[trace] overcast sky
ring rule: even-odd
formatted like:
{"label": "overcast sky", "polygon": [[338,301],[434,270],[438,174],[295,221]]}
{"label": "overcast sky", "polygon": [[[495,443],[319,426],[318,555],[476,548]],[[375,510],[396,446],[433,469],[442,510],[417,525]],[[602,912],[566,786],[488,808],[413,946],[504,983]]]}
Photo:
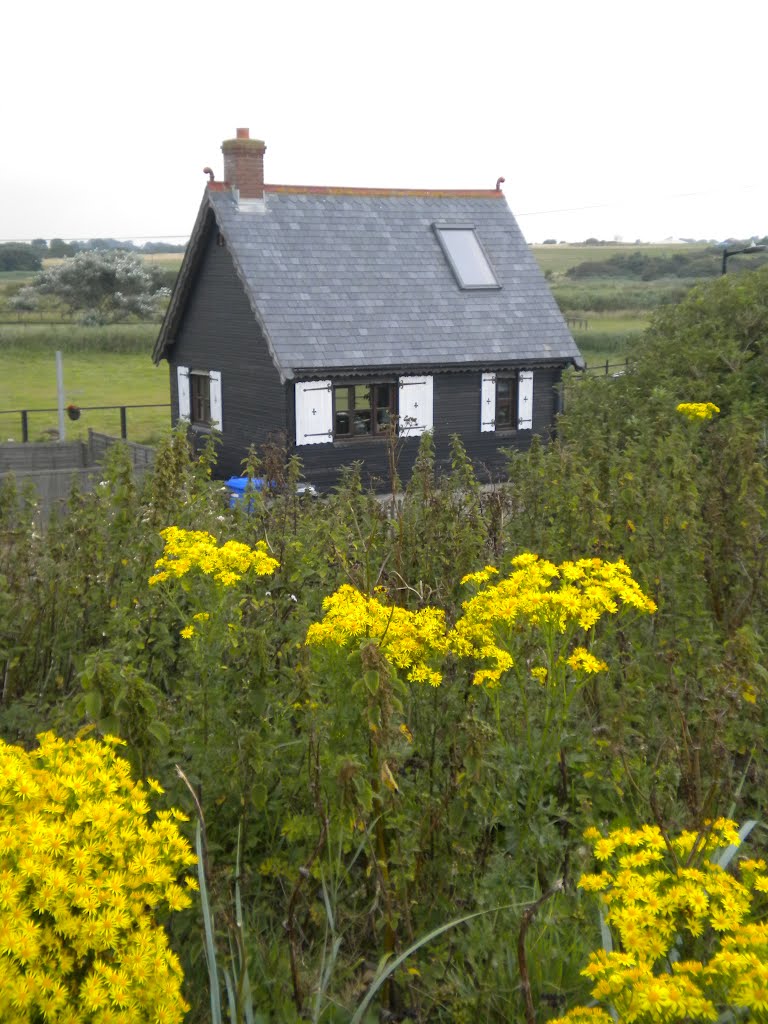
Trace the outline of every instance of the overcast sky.
{"label": "overcast sky", "polygon": [[0,63],[2,155],[0,162],[0,239],[188,236],[203,192],[207,164],[222,178],[221,142],[242,126],[267,143],[266,180],[271,183],[434,188],[490,188],[503,175],[505,195],[527,239],[583,241],[586,237],[658,240],[670,237],[719,238],[768,234],[768,148],[765,47],[768,7],[764,0],[643,0],[580,0],[473,0],[469,3],[433,0],[242,2],[38,0],[4,10]]}

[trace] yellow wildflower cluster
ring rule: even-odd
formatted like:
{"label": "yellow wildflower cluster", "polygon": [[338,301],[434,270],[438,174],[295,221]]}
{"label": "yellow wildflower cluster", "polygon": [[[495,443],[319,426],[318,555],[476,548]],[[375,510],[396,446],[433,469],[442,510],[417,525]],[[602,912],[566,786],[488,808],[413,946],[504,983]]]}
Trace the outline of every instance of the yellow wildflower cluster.
{"label": "yellow wildflower cluster", "polygon": [[[394,606],[387,607],[346,584],[324,601],[324,620],[309,627],[306,639],[308,645],[333,644],[344,647],[364,636],[374,640],[393,664],[409,670],[408,679],[440,685],[442,674],[428,662],[449,652],[485,663],[473,676],[474,683],[496,685],[505,671],[514,665],[512,656],[497,640],[496,632],[524,624],[551,626],[562,633],[571,627],[588,630],[605,614],[617,614],[622,605],[644,612],[655,612],[655,604],[642,592],[624,561],[609,563],[594,558],[556,565],[528,552],[512,560],[513,574],[497,583],[489,584],[499,571],[490,566],[461,580],[485,587],[463,605],[463,613],[452,630],[446,632],[444,612],[430,607],[414,613]],[[583,646],[575,648],[565,661],[575,671],[591,675],[608,667]],[[539,665],[530,671],[542,683],[547,682],[548,668]]]}
{"label": "yellow wildflower cluster", "polygon": [[712,419],[714,415],[719,414],[720,410],[716,405],[710,402],[704,403],[679,403],[676,407],[676,411],[688,419],[693,421],[700,420],[707,420]]}
{"label": "yellow wildflower cluster", "polygon": [[212,535],[203,531],[189,531],[173,526],[160,531],[165,543],[164,555],[154,564],[159,571],[149,579],[149,584],[153,585],[174,578],[181,578],[196,569],[224,586],[232,586],[249,571],[261,576],[271,575],[279,566],[279,562],[267,554],[266,544],[261,540],[252,548],[242,542],[228,541],[220,546]]}
{"label": "yellow wildflower cluster", "polygon": [[[496,639],[497,632],[526,624],[551,627],[561,634],[574,627],[589,630],[605,614],[617,614],[622,605],[647,613],[655,612],[657,606],[642,591],[624,561],[606,562],[598,558],[567,561],[557,565],[526,552],[512,560],[513,571],[510,576],[481,590],[463,605],[463,613],[449,637],[450,646],[458,655],[477,659],[486,664],[474,675],[474,683],[496,685],[513,663],[512,657]],[[607,667],[582,647],[574,650],[567,663],[575,670],[593,673]],[[476,581],[481,574],[475,574],[461,581]]]}
{"label": "yellow wildflower cluster", "polygon": [[119,740],[98,741],[83,739],[66,742],[49,733],[39,736],[39,748],[31,752],[0,742],[0,1019],[6,1024],[48,1020],[63,1024],[177,1024],[189,1008],[181,996],[182,971],[177,958],[169,949],[164,929],[153,920],[154,909],[181,909],[191,904],[187,889],[195,887],[192,877],[186,879],[186,888],[177,884],[177,877],[196,860],[173,818],[184,818],[179,812],[165,810],[151,819],[147,787],[131,779],[129,764],[114,753]]}
{"label": "yellow wildflower cluster", "polygon": [[[768,925],[750,922],[753,892],[768,892],[768,876],[765,861],[743,861],[740,882],[711,858],[717,849],[740,843],[736,824],[719,818],[699,833],[685,832],[667,840],[658,828],[646,825],[637,830],[622,828],[603,837],[596,829],[587,830],[585,837],[593,843],[595,858],[605,864],[603,872],[584,875],[579,883],[583,890],[600,893],[608,923],[620,939],[621,952],[594,952],[583,974],[593,982],[592,996],[617,1011],[621,1022],[716,1021],[722,1009],[747,1009],[750,1020],[768,1021]],[[686,950],[700,940],[715,947],[707,962],[685,958]],[[585,1008],[577,1008],[551,1024],[580,1024],[589,1020]],[[610,1018],[602,1009],[593,1019],[606,1022]]]}
{"label": "yellow wildflower cluster", "polygon": [[321,622],[312,624],[307,631],[306,641],[308,645],[335,645],[343,648],[362,639],[369,639],[375,642],[387,659],[398,668],[407,669],[407,678],[415,682],[425,682],[435,686],[440,684],[442,675],[430,665],[431,659],[446,652],[445,617],[441,610],[429,607],[415,612],[394,606],[387,607],[374,598],[366,596],[350,585],[345,584],[323,601],[324,616]]}

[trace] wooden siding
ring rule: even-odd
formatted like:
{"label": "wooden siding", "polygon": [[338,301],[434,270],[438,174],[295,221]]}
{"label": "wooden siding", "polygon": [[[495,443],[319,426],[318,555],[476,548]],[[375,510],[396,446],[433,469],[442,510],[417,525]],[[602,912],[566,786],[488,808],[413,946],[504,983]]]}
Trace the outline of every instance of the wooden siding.
{"label": "wooden siding", "polygon": [[[433,377],[434,417],[433,435],[437,466],[445,472],[450,471],[450,437],[459,433],[483,483],[504,478],[507,458],[502,449],[527,449],[534,433],[547,440],[552,435],[557,404],[557,391],[563,367],[534,368],[533,431],[481,432],[481,375],[479,371],[435,373]],[[363,481],[379,490],[389,490],[388,446],[386,441],[369,438],[297,447],[296,452],[302,460],[305,479],[322,490],[332,487],[337,481],[340,467],[358,461],[364,462]],[[408,481],[419,444],[419,438],[407,438],[397,442],[398,473],[402,481]],[[293,421],[293,387],[288,384],[289,419]]]}
{"label": "wooden siding", "polygon": [[[178,420],[178,397],[176,367],[180,365],[198,370],[221,371],[222,396],[223,444],[219,450],[216,476],[223,478],[242,473],[241,462],[250,444],[262,445],[270,436],[286,435],[285,391],[226,247],[218,245],[218,232],[211,222],[198,270],[190,289],[171,354],[171,398],[173,423]],[[202,432],[194,430],[202,438]]]}

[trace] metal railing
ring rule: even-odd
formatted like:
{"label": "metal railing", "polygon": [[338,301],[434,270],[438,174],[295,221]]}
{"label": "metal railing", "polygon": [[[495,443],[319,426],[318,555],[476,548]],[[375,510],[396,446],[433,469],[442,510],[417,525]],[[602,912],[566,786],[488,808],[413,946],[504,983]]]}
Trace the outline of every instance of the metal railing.
{"label": "metal railing", "polygon": [[[170,403],[143,403],[145,404],[123,405],[86,406],[77,406],[77,416],[73,416],[65,407],[65,413],[70,419],[75,420],[79,418],[80,413],[90,411],[119,410],[120,414],[120,438],[127,441],[127,410],[132,409],[157,408],[170,408]],[[0,411],[0,416],[19,415],[21,419],[22,443],[29,443],[29,415],[40,413],[59,413],[58,407],[47,408],[4,410]]]}
{"label": "metal railing", "polygon": [[621,376],[628,372],[631,363],[628,358],[621,362],[612,363],[606,359],[606,362],[592,365],[585,365],[584,370],[579,372],[586,374],[601,374],[607,376]]}

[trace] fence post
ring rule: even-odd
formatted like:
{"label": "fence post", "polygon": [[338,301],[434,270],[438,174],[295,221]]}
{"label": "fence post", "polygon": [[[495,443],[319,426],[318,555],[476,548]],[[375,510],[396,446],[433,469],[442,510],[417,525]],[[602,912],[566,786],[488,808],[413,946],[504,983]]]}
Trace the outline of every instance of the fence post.
{"label": "fence post", "polygon": [[23,410],[21,413],[22,442],[26,443],[29,439],[28,424],[28,415],[27,410]]}
{"label": "fence post", "polygon": [[608,376],[609,374],[609,362],[610,361],[606,360],[605,367],[605,375]]}
{"label": "fence post", "polygon": [[121,405],[120,411],[121,438],[126,441],[127,438],[127,424],[126,407]]}

